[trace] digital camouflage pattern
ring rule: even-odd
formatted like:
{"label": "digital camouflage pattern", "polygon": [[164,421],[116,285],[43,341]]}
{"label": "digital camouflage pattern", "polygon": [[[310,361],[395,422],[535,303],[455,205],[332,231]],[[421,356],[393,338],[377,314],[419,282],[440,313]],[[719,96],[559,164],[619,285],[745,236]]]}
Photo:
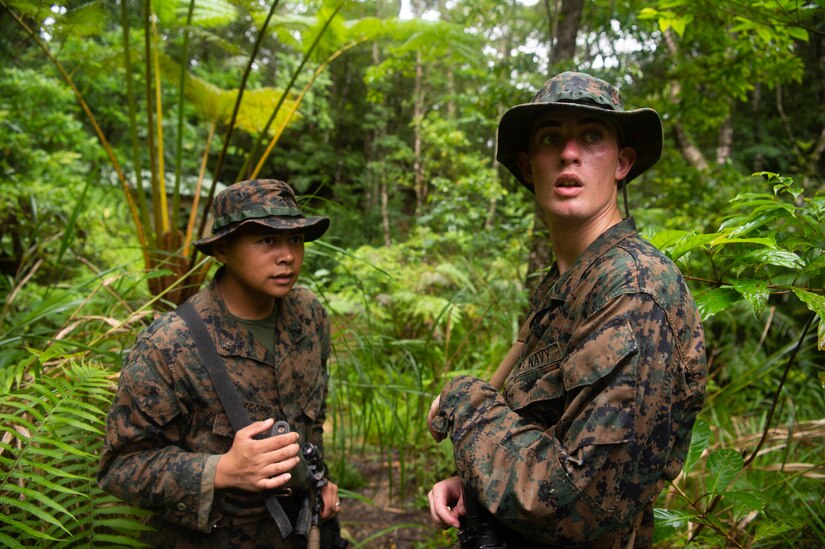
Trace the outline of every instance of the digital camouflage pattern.
{"label": "digital camouflage pattern", "polygon": [[663,137],[662,123],[658,114],[654,109],[644,108],[626,111],[619,90],[603,80],[585,73],[573,72],[563,72],[548,80],[534,95],[531,102],[514,106],[503,115],[498,128],[498,145],[497,158],[525,187],[534,192],[534,186],[524,179],[517,160],[519,154],[526,151],[534,126],[542,116],[550,112],[566,109],[586,110],[599,117],[611,120],[620,128],[620,147],[629,146],[635,150],[637,158],[624,182],[633,180],[654,165],[661,156]]}
{"label": "digital camouflage pattern", "polygon": [[[257,547],[262,539],[270,547],[281,538],[263,503],[263,495],[236,490],[215,490],[213,484],[218,457],[230,449],[235,434],[217,396],[205,367],[201,363],[187,327],[175,312],[166,313],[140,334],[120,375],[117,393],[107,419],[107,432],[97,477],[103,489],[137,506],[156,511],[154,526],[161,530],[152,547]],[[325,365],[330,352],[329,326],[325,310],[309,290],[294,287],[286,297],[278,301],[274,355],[228,313],[213,283],[191,298],[228,369],[251,420],[287,420],[302,439],[321,448],[328,375]],[[289,513],[289,501],[283,505]]]}
{"label": "digital camouflage pattern", "polygon": [[564,72],[545,82],[544,86],[535,93],[532,103],[574,102],[590,102],[600,106],[605,109],[624,111],[624,105],[618,90],[605,81],[585,73],[573,72]]}
{"label": "digital camouflage pattern", "polygon": [[329,218],[320,216],[306,217],[298,206],[294,192],[288,184],[280,180],[268,179],[255,179],[236,183],[221,191],[212,203],[210,212],[213,222],[211,236],[198,240],[193,243],[198,250],[207,255],[213,255],[213,244],[248,223],[257,223],[279,231],[299,231],[303,233],[305,242],[312,241],[322,236],[329,226],[330,222]]}
{"label": "digital camouflage pattern", "polygon": [[451,437],[460,480],[503,524],[532,541],[513,546],[651,547],[653,530],[653,503],[665,483],[678,475],[687,454],[693,422],[703,403],[707,372],[703,332],[696,306],[676,266],[637,234],[632,218],[611,227],[587,248],[561,277],[554,267],[530,300],[535,315],[520,358],[500,393],[482,380],[461,375],[448,383],[441,394],[441,406],[432,427]]}

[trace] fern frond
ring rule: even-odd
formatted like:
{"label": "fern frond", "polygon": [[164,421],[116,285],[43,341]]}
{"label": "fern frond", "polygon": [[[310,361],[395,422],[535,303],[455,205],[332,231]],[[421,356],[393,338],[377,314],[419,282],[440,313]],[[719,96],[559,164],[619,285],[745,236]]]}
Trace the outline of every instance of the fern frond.
{"label": "fern frond", "polygon": [[44,370],[36,379],[27,379],[18,390],[0,395],[0,545],[11,547],[36,546],[60,547],[143,546],[138,540],[141,532],[150,528],[141,522],[148,512],[135,509],[102,492],[96,482],[97,456],[102,445],[104,417],[113,397],[112,372],[92,365],[63,361],[60,366]]}

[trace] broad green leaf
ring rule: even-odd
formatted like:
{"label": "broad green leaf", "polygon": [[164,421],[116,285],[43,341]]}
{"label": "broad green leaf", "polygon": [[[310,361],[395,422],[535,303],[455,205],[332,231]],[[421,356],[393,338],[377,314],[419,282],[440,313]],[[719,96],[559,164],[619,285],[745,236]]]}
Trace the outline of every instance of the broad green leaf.
{"label": "broad green leaf", "polygon": [[754,216],[736,216],[727,220],[720,225],[720,229],[731,229],[730,236],[739,236],[744,235],[758,228],[771,222],[781,214],[775,210],[770,212]]}
{"label": "broad green leaf", "polygon": [[805,270],[806,272],[813,273],[821,269],[825,269],[825,253],[821,253],[820,249],[820,255],[806,265]]}
{"label": "broad green leaf", "polygon": [[732,282],[733,287],[750,303],[756,316],[760,317],[764,310],[770,295],[767,282],[763,280],[740,279]]}
{"label": "broad green leaf", "polygon": [[753,541],[756,542],[776,537],[783,533],[793,529],[792,525],[783,521],[759,521],[754,536]]}
{"label": "broad green leaf", "polygon": [[701,315],[703,320],[705,320],[726,309],[742,299],[742,295],[733,288],[729,286],[724,286],[709,291],[697,296],[696,299],[697,307]]}
{"label": "broad green leaf", "polygon": [[782,250],[759,249],[751,251],[744,255],[742,259],[748,262],[767,264],[794,269],[800,269],[804,267],[804,262],[798,255],[790,251]]}
{"label": "broad green leaf", "polygon": [[156,15],[159,22],[166,24],[174,22],[177,8],[179,3],[178,0],[152,0],[151,4],[152,12]]}
{"label": "broad green leaf", "polygon": [[711,242],[719,236],[718,232],[717,233],[701,234],[689,237],[676,245],[671,253],[671,257],[674,261],[689,252],[697,248],[699,248]]}
{"label": "broad green leaf", "polygon": [[654,534],[654,543],[658,543],[676,534],[678,531],[686,529],[689,522],[697,515],[674,509],[654,508],[655,529]]}
{"label": "broad green leaf", "polygon": [[785,29],[792,38],[803,41],[807,42],[809,38],[808,32],[806,29],[794,26],[787,26]]}
{"label": "broad green leaf", "polygon": [[705,420],[697,419],[694,425],[688,453],[683,466],[683,470],[687,475],[692,471],[694,466],[700,459],[704,451],[708,446],[711,435],[710,427]]}
{"label": "broad green leaf", "polygon": [[687,25],[692,21],[693,17],[692,15],[687,15],[687,16],[679,18],[674,19],[671,23],[674,30],[680,37],[683,36]]}
{"label": "broad green leaf", "polygon": [[661,250],[662,250],[674,244],[680,240],[688,237],[692,234],[690,232],[678,230],[666,230],[655,233],[649,240],[654,246]]}
{"label": "broad green leaf", "polygon": [[807,305],[810,310],[817,314],[820,318],[825,319],[825,296],[820,295],[797,288],[792,288],[797,297]]}
{"label": "broad green leaf", "polygon": [[751,243],[763,245],[771,249],[776,249],[777,245],[775,239],[766,237],[758,238],[740,238],[725,236],[721,236],[711,242],[712,246],[721,246],[733,244]]}
{"label": "broad green leaf", "polygon": [[762,512],[767,504],[767,499],[762,495],[751,492],[734,492],[725,492],[725,499],[734,505],[734,515],[739,519],[754,511]]}
{"label": "broad green leaf", "polygon": [[820,320],[817,333],[817,348],[820,350],[825,350],[825,320],[824,322],[820,316]]}
{"label": "broad green leaf", "polygon": [[825,296],[818,295],[798,288],[792,288],[797,297],[807,305],[809,309],[815,313],[819,318],[819,325],[817,335],[817,348],[820,350],[825,350]]}
{"label": "broad green leaf", "polygon": [[706,480],[706,487],[708,492],[715,495],[723,493],[727,487],[731,484],[743,467],[744,461],[742,456],[738,451],[731,449],[721,449],[713,452],[709,455],[707,460],[708,476]]}

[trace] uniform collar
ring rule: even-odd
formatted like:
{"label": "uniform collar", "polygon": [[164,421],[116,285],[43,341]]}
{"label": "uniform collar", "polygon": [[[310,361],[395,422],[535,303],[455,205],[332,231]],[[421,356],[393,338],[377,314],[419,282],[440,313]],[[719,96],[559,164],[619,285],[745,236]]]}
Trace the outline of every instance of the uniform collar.
{"label": "uniform collar", "polygon": [[536,310],[549,307],[551,301],[565,301],[571,290],[578,285],[582,276],[591,266],[595,261],[624,239],[637,234],[635,221],[632,217],[628,217],[606,230],[579,255],[573,264],[564,274],[560,275],[555,262],[530,300]]}
{"label": "uniform collar", "polygon": [[[219,271],[210,283],[205,292],[207,307],[218,351],[223,356],[238,356],[272,364],[279,363],[281,357],[273,356],[265,346],[255,339],[250,331],[236,320],[230,313],[219,293],[217,283],[222,273]],[[277,300],[275,306],[278,310],[275,322],[275,353],[286,355],[306,334],[296,310],[297,302],[289,293],[285,298]]]}

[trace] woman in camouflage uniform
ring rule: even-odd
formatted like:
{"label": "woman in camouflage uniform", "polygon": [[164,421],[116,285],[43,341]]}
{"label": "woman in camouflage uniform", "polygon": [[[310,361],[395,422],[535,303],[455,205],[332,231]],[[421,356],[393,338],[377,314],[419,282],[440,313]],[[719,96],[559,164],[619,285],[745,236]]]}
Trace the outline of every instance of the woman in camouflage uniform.
{"label": "woman in camouflage uniform", "polygon": [[[213,235],[194,243],[199,250],[223,263],[211,284],[189,300],[206,327],[252,424],[234,432],[187,327],[176,312],[165,313],[140,334],[122,370],[115,399],[107,419],[107,433],[98,478],[103,489],[138,506],[155,511],[152,523],[157,532],[150,536],[151,547],[212,548],[292,547],[296,541],[291,537],[283,541],[263,501],[266,492],[286,485],[298,460],[299,440],[311,442],[321,449],[328,375],[326,364],[331,349],[327,312],[309,290],[295,286],[304,258],[304,242],[319,238],[330,225],[326,217],[304,217],[288,184],[277,180],[255,180],[233,184],[218,195],[213,204]],[[321,491],[323,503],[322,519],[332,518],[339,510],[336,484],[329,482]],[[287,420],[293,431],[280,436],[266,437],[275,420]],[[288,515],[295,515],[295,504],[287,497],[278,499]]]}
{"label": "woman in camouflage uniform", "polygon": [[428,420],[434,439],[451,438],[458,475],[437,484],[430,493],[431,514],[437,525],[459,527],[471,503],[490,515],[477,522],[489,529],[464,529],[466,539],[482,531],[486,546],[532,547],[565,546],[598,547],[651,547],[653,528],[653,503],[667,481],[677,477],[686,456],[694,420],[702,405],[707,374],[703,332],[696,306],[677,267],[637,233],[632,217],[623,220],[617,203],[618,190],[657,162],[662,149],[662,127],[658,114],[650,109],[625,111],[617,89],[587,74],[567,72],[548,80],[531,102],[508,109],[500,122],[498,159],[530,190],[543,211],[556,261],[530,300],[531,315],[524,345],[501,391],[480,379],[462,375],[448,382],[433,404]]}

